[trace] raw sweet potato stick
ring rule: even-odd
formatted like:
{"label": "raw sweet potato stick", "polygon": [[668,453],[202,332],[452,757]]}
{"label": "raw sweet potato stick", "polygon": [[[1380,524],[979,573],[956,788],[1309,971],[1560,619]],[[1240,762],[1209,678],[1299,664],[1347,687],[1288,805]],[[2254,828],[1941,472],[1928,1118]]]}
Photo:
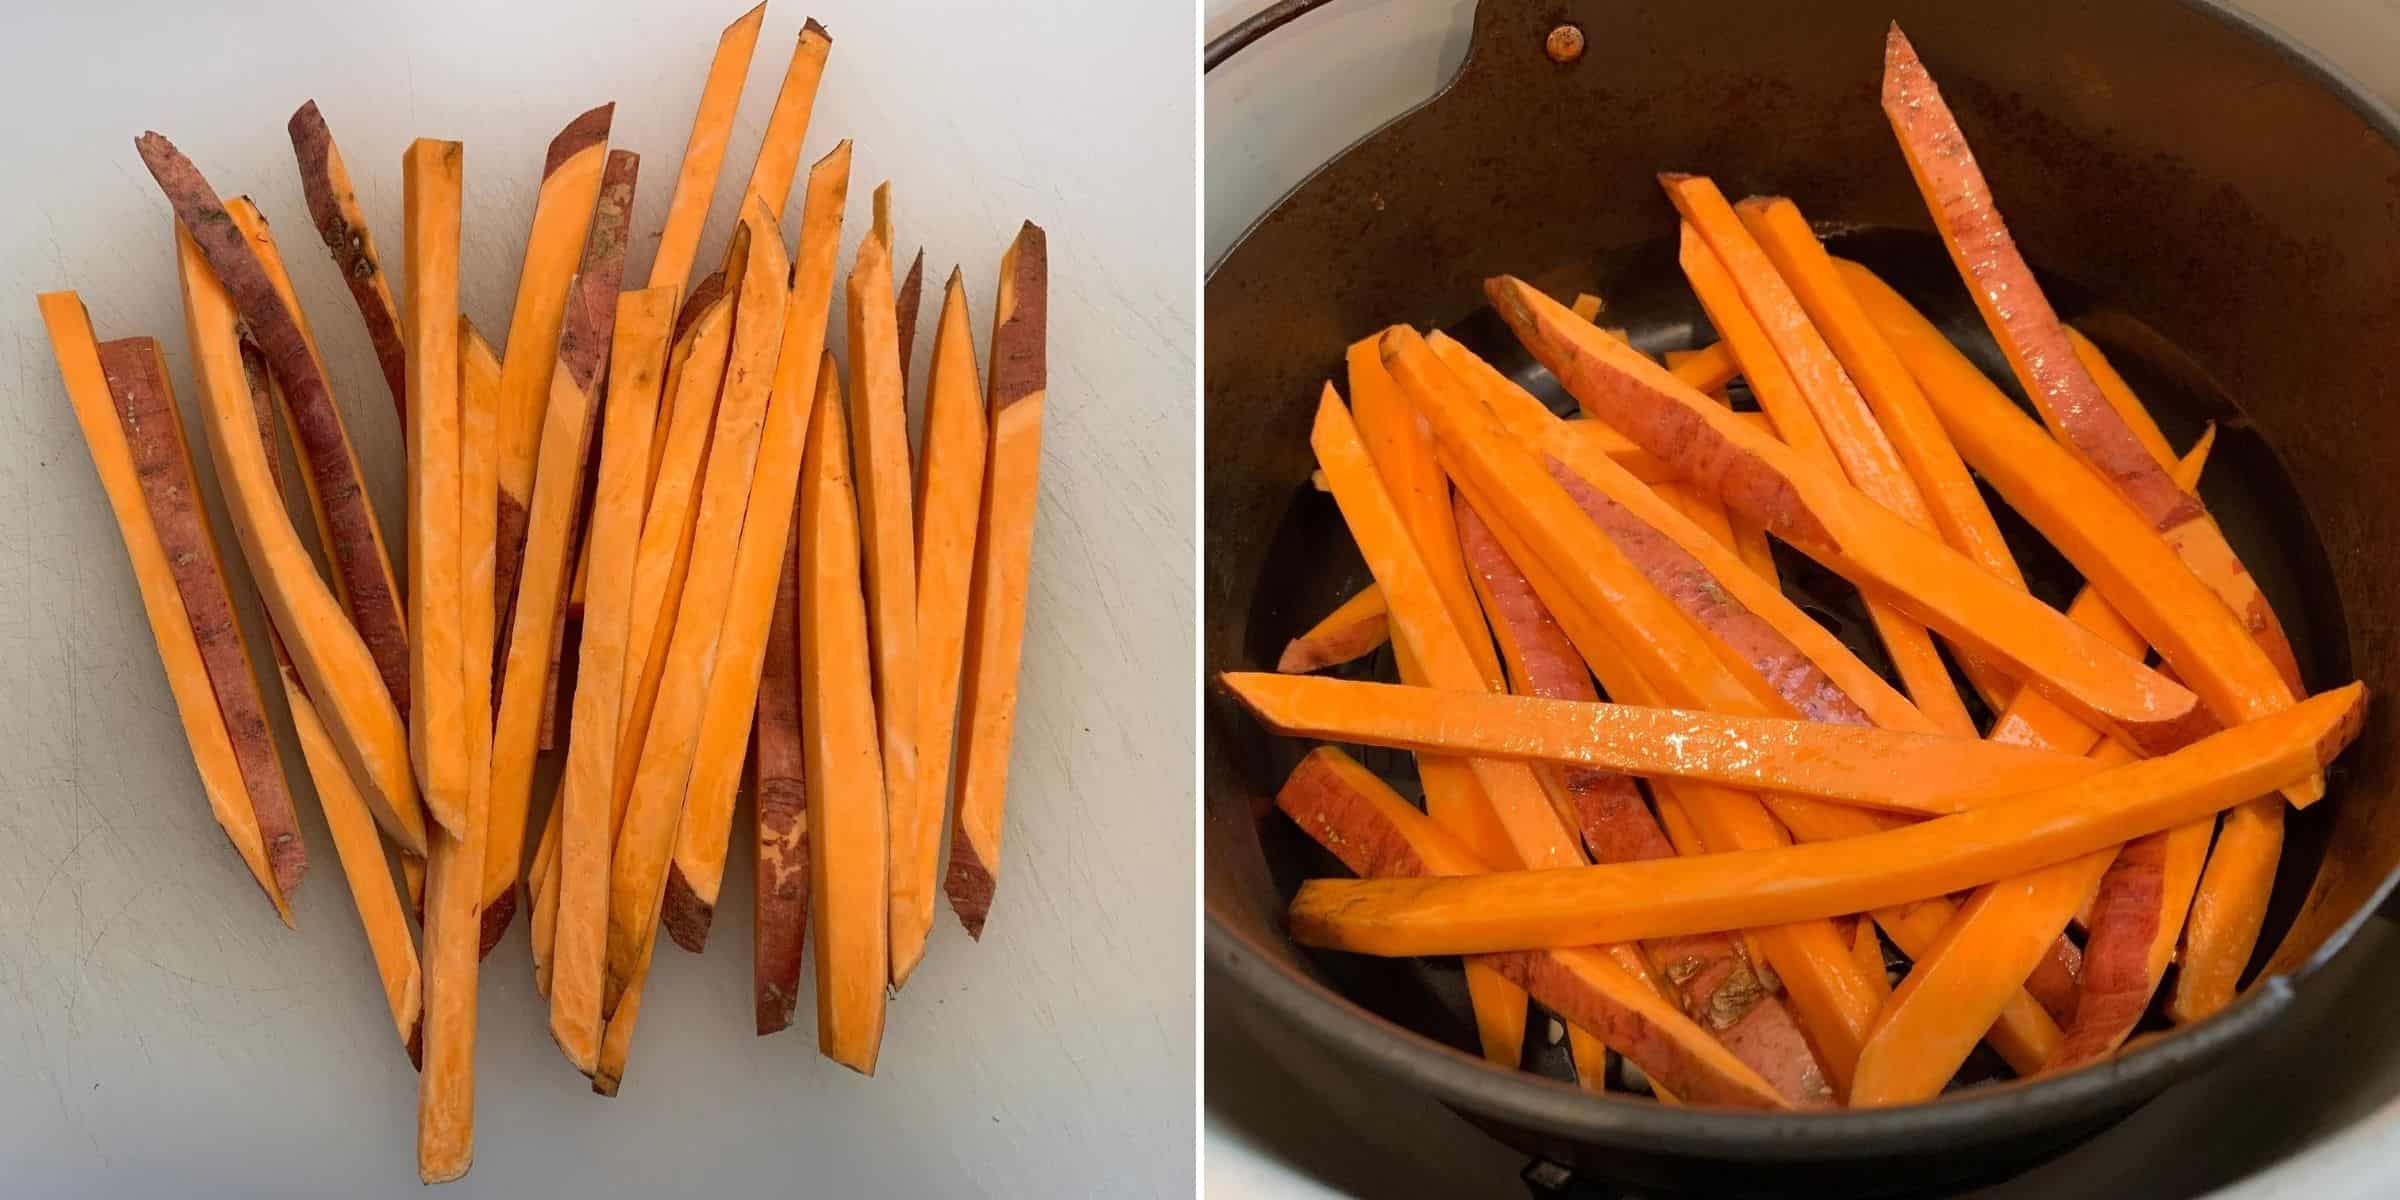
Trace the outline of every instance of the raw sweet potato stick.
{"label": "raw sweet potato stick", "polygon": [[675,308],[675,289],[663,287],[620,293],[612,333],[607,406],[601,424],[602,447],[588,543],[595,547],[595,578],[582,623],[570,745],[558,802],[561,809],[560,872],[551,946],[550,1029],[563,1054],[587,1076],[596,1072],[601,1035],[600,982],[605,943],[611,814],[633,559],[638,540],[643,481]]}
{"label": "raw sweet potato stick", "polygon": [[884,1027],[888,966],[887,816],[873,713],[857,521],[837,372],[822,369],[805,459],[800,504],[801,587],[800,656],[811,848],[824,850],[812,863],[819,1050],[825,1056],[870,1076],[874,1071]]}
{"label": "raw sweet potato stick", "polygon": [[1039,226],[1026,222],[1002,259],[986,368],[989,460],[976,540],[976,567],[970,602],[956,759],[950,861],[944,890],[970,936],[980,937],[995,888],[1031,554],[1047,358],[1047,237]]}
{"label": "raw sweet potato stick", "polygon": [[[1522,983],[1576,1027],[1586,1029],[1618,1048],[1660,1086],[1693,1103],[1775,1108],[1791,1105],[1776,1087],[1651,988],[1635,980],[1598,949],[1572,949],[1476,960]],[[1277,794],[1278,807],[1362,877],[1397,878],[1476,873],[1487,867],[1464,845],[1340,751],[1325,746],[1307,756]]]}
{"label": "raw sweet potato stick", "polygon": [[1275,668],[1282,673],[1308,673],[1349,662],[1373,652],[1389,641],[1387,611],[1380,591],[1371,583],[1354,594],[1307,631],[1287,644]]}
{"label": "raw sweet potato stick", "polygon": [[[1697,296],[1738,356],[1746,354],[1745,373],[1783,441],[1821,469],[1846,477],[1862,493],[1919,528],[1933,528],[1922,495],[1897,460],[1889,440],[1767,256],[1745,230],[1710,180],[1694,176],[1662,176],[1662,182],[1685,218],[1681,259]],[[1976,731],[1926,627],[1898,612],[1882,596],[1867,594],[1868,612],[1915,705],[1942,730],[1966,737]]]}
{"label": "raw sweet potato stick", "polygon": [[764,16],[765,0],[724,28],[703,86],[646,286],[684,286],[689,277],[726,149],[726,143],[739,103]]}
{"label": "raw sweet potato stick", "polygon": [[170,554],[149,509],[124,429],[117,415],[95,337],[80,298],[73,291],[41,294],[39,303],[66,390],[121,532],[210,811],[281,918],[290,924],[288,903],[276,881],[237,751],[211,681],[199,634],[181,596]]}
{"label": "raw sweet potato stick", "polygon": [[[320,524],[331,532],[325,550],[332,565],[335,590],[371,655],[389,703],[403,719],[410,713],[407,633],[391,564],[325,373],[307,335],[297,307],[285,299],[255,247],[195,166],[164,138],[152,132],[137,140],[137,148],[264,355],[282,393],[312,503],[321,506]],[[330,727],[339,735],[346,721],[329,711]],[[304,642],[303,633],[286,625],[285,635]]]}
{"label": "raw sweet potato stick", "polygon": [[753,941],[753,985],[756,1034],[763,1036],[788,1028],[796,1004],[809,910],[809,844],[798,669],[799,524],[795,505],[761,676],[752,752],[757,867],[754,878]]}
{"label": "raw sweet potato stick", "polygon": [[954,268],[947,284],[933,343],[925,403],[926,414],[916,481],[917,616],[920,654],[918,796],[912,817],[914,828],[907,857],[895,860],[892,870],[918,876],[905,890],[919,902],[912,912],[895,915],[893,966],[895,987],[903,983],[921,954],[933,917],[955,734],[975,552],[976,526],[987,456],[982,394],[961,272]]}
{"label": "raw sweet potato stick", "polygon": [[[2210,699],[2221,721],[2240,721],[2226,697],[2211,694],[2214,673],[2238,674],[2248,690],[2240,712],[2250,716],[2291,703],[2297,684],[2274,688],[2279,677],[2298,677],[2288,641],[2252,577],[2243,571],[2212,517],[2194,495],[2180,488],[2089,373],[1997,211],[1988,185],[1944,99],[1907,38],[1895,23],[1887,33],[1882,98],[1884,110],[1952,259],[2021,384],[2060,443],[2098,475],[2195,571],[2209,571],[2209,582],[2250,637],[2247,656],[2230,650],[2202,665],[2179,661],[2173,647],[2145,629],[2166,659]],[[2323,780],[2310,776],[2286,795],[2303,808],[2322,796]],[[2140,625],[2141,613],[2104,583],[2121,612]]]}
{"label": "raw sweet potato stick", "polygon": [[762,197],[770,213],[780,219],[786,206],[818,90],[833,42],[827,30],[812,17],[806,20],[787,65],[744,194]]}
{"label": "raw sweet potato stick", "polygon": [[331,255],[359,311],[400,419],[401,429],[406,430],[405,348],[398,310],[342,156],[313,98],[303,104],[287,123],[303,191],[314,227]]}
{"label": "raw sweet potato stick", "polygon": [[402,300],[409,366],[411,428],[407,454],[407,547],[412,696],[409,731],[412,757],[428,814],[458,842],[473,840],[466,822],[469,720],[464,689],[466,648],[463,643],[460,470],[462,465],[457,334],[463,149],[458,143],[419,138],[403,156],[406,262]]}
{"label": "raw sweet potato stick", "polygon": [[2220,810],[2326,765],[2355,737],[2363,717],[2365,686],[2354,682],[2158,758],[2129,763],[2087,780],[2023,795],[2012,801],[1848,841],[1625,864],[1415,881],[1309,881],[1293,901],[1288,928],[1305,945],[1382,955],[1471,954],[1766,925],[1870,909],[1960,889],[2086,854]]}
{"label": "raw sweet potato stick", "polygon": [[1459,695],[1431,688],[1306,676],[1234,672],[1220,679],[1268,727],[1284,735],[1390,747],[1414,752],[1489,757],[1657,777],[1692,779],[1738,788],[1804,795],[1894,812],[1938,816],[1987,806],[2022,792],[2091,776],[2098,771],[2082,758],[1984,741],[1807,720],[1729,715],[1622,704],[1595,705],[1526,696]]}
{"label": "raw sweet potato stick", "polygon": [[2189,691],[2113,649],[2024,593],[2012,590],[1963,556],[1761,434],[1634,352],[1573,322],[1572,316],[1517,280],[1501,278],[1487,284],[1503,316],[1571,391],[1656,451],[1665,450],[1729,504],[1834,569],[1883,590],[1950,637],[1991,658],[2085,717],[2140,745],[2162,748],[2186,743],[2209,722]]}
{"label": "raw sweet potato stick", "polygon": [[[613,102],[582,112],[551,140],[545,157],[504,349],[502,454],[497,590],[503,609],[515,601],[527,537],[531,495],[570,287],[590,234],[606,161],[613,116]],[[508,647],[497,649],[505,659]]]}
{"label": "raw sweet potato stick", "polygon": [[150,338],[129,338],[100,344],[98,355],[151,517],[170,566],[241,772],[258,839],[273,880],[270,895],[289,926],[288,902],[306,870],[307,859],[272,731],[265,718],[254,661],[234,609],[215,535],[201,505],[189,446],[157,344]]}
{"label": "raw sweet potato stick", "polygon": [[675,615],[654,711],[636,761],[635,776],[612,849],[607,957],[603,988],[603,1016],[610,1015],[652,947],[711,675],[716,665],[719,633],[727,610],[741,532],[775,375],[787,297],[788,260],[773,220],[755,199],[744,213],[747,261],[736,308],[731,350],[697,513],[688,580]]}
{"label": "raw sweet potato stick", "polygon": [[[271,620],[285,639],[297,670],[365,805],[403,852],[421,857],[425,848],[425,819],[410,770],[406,728],[383,684],[368,643],[344,615],[292,527],[279,487],[262,459],[239,454],[243,447],[258,441],[256,412],[251,411],[237,345],[218,336],[195,336],[194,354],[222,356],[201,369],[209,445],[243,554]],[[239,319],[232,300],[187,229],[178,242],[178,271],[188,326],[199,330],[232,329]],[[246,461],[255,471],[238,469]]]}
{"label": "raw sweet potato stick", "polygon": [[[906,363],[899,357],[887,183],[875,189],[873,224],[858,250],[846,286],[848,398],[857,492],[884,782],[887,790],[889,862],[908,865],[913,859],[918,778],[919,677],[913,511],[905,398]],[[932,881],[916,870],[891,870],[886,881],[891,891],[891,967],[902,978],[923,953],[923,933],[914,920],[920,909],[930,913],[930,899],[916,893]]]}
{"label": "raw sweet potato stick", "polygon": [[662,918],[677,944],[696,953],[703,947],[720,893],[741,769],[755,709],[805,442],[824,354],[847,181],[848,157],[836,151],[811,169],[799,243],[774,360],[774,381],[759,442],[715,654],[667,876]]}
{"label": "raw sweet potato stick", "polygon": [[[1695,938],[1661,939],[1644,947],[1692,1018],[1705,1024],[1735,1055],[1761,1073],[1792,1104],[1803,1106],[1830,1102],[1832,1093],[1797,1024],[1781,999],[1765,988],[1729,937],[1704,934]],[[1559,700],[1597,702],[1598,694],[1576,651],[1482,520],[1463,499],[1455,503],[1462,550],[1517,693]],[[1579,768],[1540,771],[1543,783],[1575,818],[1594,862],[1615,862],[1670,857],[1675,853],[1630,776]],[[1589,1055],[1576,1047],[1579,1076]]]}

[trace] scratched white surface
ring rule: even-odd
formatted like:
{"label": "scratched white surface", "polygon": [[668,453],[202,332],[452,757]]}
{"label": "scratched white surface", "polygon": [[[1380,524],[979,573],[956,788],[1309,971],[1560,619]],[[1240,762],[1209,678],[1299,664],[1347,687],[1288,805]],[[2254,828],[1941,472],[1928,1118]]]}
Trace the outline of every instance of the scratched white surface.
{"label": "scratched white surface", "polygon": [[[466,142],[465,311],[500,339],[545,142],[583,107],[616,99],[615,143],[644,154],[631,277],[641,277],[716,34],[744,0],[357,6],[265,0],[14,5],[0,47],[0,161],[10,165],[0,207],[0,650],[0,1191],[11,1195],[414,1196],[414,1077],[398,1051],[335,858],[287,735],[284,748],[313,858],[294,933],[282,930],[206,813],[120,544],[62,392],[31,298],[38,289],[81,288],[103,336],[158,335],[189,404],[167,210],[130,147],[145,127],[173,136],[223,191],[254,194],[279,230],[391,534],[402,467],[390,407],[351,304],[309,228],[282,124],[302,99],[318,99],[346,155],[388,262],[400,249],[399,154],[413,135]],[[750,1036],[748,856],[738,852],[708,955],[661,949],[622,1099],[596,1099],[549,1044],[519,921],[486,965],[475,1171],[447,1194],[476,1195],[1188,1195],[1192,1187],[1192,723],[1193,20],[1188,3],[881,4],[818,6],[836,41],[803,162],[855,136],[851,245],[876,180],[892,179],[900,245],[928,247],[926,330],[950,263],[965,265],[980,343],[999,255],[1022,217],[1046,225],[1052,256],[1051,381],[1027,644],[1000,892],[980,946],[942,912],[924,968],[892,1005],[879,1078],[865,1081],[818,1058],[806,999],[794,1029],[764,1041]],[[775,0],[727,160],[742,179],[806,3]],[[724,182],[701,254],[718,253],[739,182]]]}

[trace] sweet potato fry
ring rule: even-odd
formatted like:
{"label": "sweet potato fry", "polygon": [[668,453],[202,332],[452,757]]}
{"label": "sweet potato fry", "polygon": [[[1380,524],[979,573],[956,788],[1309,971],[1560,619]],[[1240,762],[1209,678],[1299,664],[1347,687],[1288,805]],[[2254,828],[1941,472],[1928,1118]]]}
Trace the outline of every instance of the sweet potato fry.
{"label": "sweet potato fry", "polygon": [[859,531],[853,506],[849,451],[836,372],[819,370],[820,387],[808,440],[800,502],[801,591],[800,648],[804,736],[806,743],[810,838],[826,852],[813,863],[819,1052],[872,1076],[883,1032],[888,968],[887,816],[870,687]]}
{"label": "sweet potato fry", "polygon": [[[2141,633],[2222,722],[2240,722],[2292,702],[2293,689],[2253,631],[2166,538],[2153,531],[2119,494],[2019,411],[1893,290],[1856,264],[1836,263],[1845,283],[1924,386],[1926,395],[1966,459],[2079,568],[2129,624]],[[2312,801],[2322,787],[2302,781],[2291,798]]]}
{"label": "sweet potato fry", "polygon": [[98,357],[155,533],[166,556],[241,775],[253,826],[236,844],[247,852],[253,837],[272,878],[271,896],[288,926],[288,902],[306,870],[307,857],[272,732],[265,717],[253,658],[235,612],[215,536],[200,505],[196,475],[178,409],[155,340],[129,337],[99,345]]}
{"label": "sweet potato fry", "polygon": [[788,1028],[797,1001],[809,906],[809,854],[798,670],[798,523],[795,505],[761,676],[752,750],[757,862],[754,884],[753,969],[756,1034],[763,1036]]}
{"label": "sweet potato fry", "polygon": [[407,545],[412,697],[409,729],[412,758],[428,814],[459,842],[474,840],[466,823],[469,721],[464,693],[460,472],[462,461],[457,334],[463,147],[456,143],[419,138],[403,156],[407,274],[402,298],[411,384],[407,471]]}
{"label": "sweet potato fry", "polygon": [[902,984],[920,955],[933,918],[962,672],[977,520],[987,456],[982,398],[962,277],[955,268],[947,284],[934,339],[926,391],[926,415],[916,482],[917,617],[923,675],[919,694],[918,787],[909,857],[894,862],[893,871],[913,873],[918,878],[906,889],[920,904],[893,928],[894,986]]}
{"label": "sweet potato fry", "polygon": [[[607,152],[580,270],[569,284],[551,373],[523,550],[510,607],[494,741],[493,785],[484,862],[484,953],[496,943],[514,914],[528,818],[532,769],[544,717],[552,710],[567,586],[598,416],[598,393],[610,343],[639,164],[638,156],[622,150]],[[567,411],[554,421],[550,414],[563,400]],[[511,400],[502,392],[503,418]]]}
{"label": "sweet potato fry", "polygon": [[[117,411],[96,340],[80,298],[73,291],[41,294],[39,304],[66,389],[123,539],[210,810],[281,919],[291,924],[288,902],[274,872],[239,753],[212,682],[198,624],[186,607],[170,552],[150,510],[128,438]],[[199,517],[196,494],[191,494],[192,517]],[[222,642],[228,630],[218,629],[215,636]]]}
{"label": "sweet potato fry", "polygon": [[1701,349],[1686,351],[1669,351],[1666,357],[1667,368],[1695,390],[1711,394],[1723,391],[1730,382],[1740,374],[1740,367],[1731,347],[1721,341]]}
{"label": "sweet potato fry", "polygon": [[[726,149],[726,143],[739,103],[763,20],[765,5],[763,1],[724,28],[702,89],[646,286],[684,286],[689,278]],[[780,212],[780,200],[771,211]]]}
{"label": "sweet potato fry", "polygon": [[955,777],[950,861],[944,891],[971,936],[980,937],[995,887],[1030,562],[1046,375],[1047,291],[1046,234],[1027,221],[1002,259],[987,366],[988,465],[977,534],[975,582],[971,594]]}
{"label": "sweet potato fry", "polygon": [[[887,790],[889,861],[897,867],[913,857],[918,779],[919,665],[917,650],[914,530],[905,403],[905,362],[899,357],[887,183],[876,188],[872,228],[859,248],[846,287],[849,410],[856,480],[884,781]],[[922,953],[922,932],[910,943],[916,911],[930,904],[915,889],[931,882],[914,870],[890,870],[892,970],[903,977]]]}
{"label": "sweet potato fry", "polygon": [[1358,430],[1422,558],[1454,627],[1459,631],[1488,688],[1503,688],[1503,674],[1460,556],[1446,477],[1435,456],[1432,438],[1381,361],[1372,337],[1353,344],[1347,352],[1348,372]]}
{"label": "sweet potato fry", "polygon": [[341,154],[313,98],[298,108],[287,124],[304,196],[316,231],[328,249],[358,309],[403,428],[407,428],[404,337],[397,307]]}
{"label": "sweet potato fry", "polygon": [[1484,953],[1763,925],[1848,913],[1940,894],[2074,858],[2223,809],[2329,763],[2356,736],[2363,714],[2365,687],[2354,682],[2160,757],[2128,764],[2075,783],[2028,793],[2007,802],[1846,842],[1618,865],[1484,875],[1452,880],[1359,883],[1319,880],[1305,884],[1293,903],[1289,929],[1302,944],[1383,955]]}
{"label": "sweet potato fry", "polygon": [[[1574,1024],[1595,1033],[1680,1098],[1696,1103],[1778,1108],[1793,1104],[1776,1087],[1654,990],[1629,977],[1601,951],[1581,949],[1479,959],[1523,985]],[[1306,758],[1278,793],[1277,803],[1288,815],[1362,877],[1395,878],[1474,873],[1485,868],[1465,846],[1336,749],[1320,748]]]}
{"label": "sweet potato fry", "polygon": [[765,201],[769,212],[780,220],[786,206],[817,93],[832,44],[829,32],[812,17],[806,20],[787,66],[743,195],[757,195]]}
{"label": "sweet potato fry", "polygon": [[599,1010],[601,970],[605,947],[611,830],[610,824],[632,573],[641,517],[641,496],[675,306],[675,289],[662,287],[621,293],[613,326],[607,406],[602,422],[602,447],[589,532],[598,576],[589,595],[581,632],[571,740],[561,791],[560,877],[551,943],[550,1031],[564,1053],[587,1076],[595,1073],[602,1031]]}
{"label": "sweet potato fry", "polygon": [[[388,556],[327,380],[295,306],[284,299],[258,252],[197,168],[163,137],[150,132],[136,146],[205,261],[264,355],[282,393],[313,504],[320,506],[320,524],[330,532],[325,549],[332,566],[335,589],[374,662],[389,704],[404,718],[410,713],[407,632]],[[340,738],[349,724],[342,715],[328,711],[329,726]],[[285,633],[297,642],[309,639],[287,623]]]}
{"label": "sweet potato fry", "polygon": [[2134,395],[2124,380],[2100,349],[2078,330],[2068,325],[2064,332],[2076,355],[2118,418],[2147,453],[2156,461],[2173,462],[2177,458],[2154,418]]}
{"label": "sweet potato fry", "polygon": [[292,526],[257,433],[258,420],[241,363],[234,303],[187,228],[178,240],[179,280],[201,387],[207,437],[244,558],[275,626],[280,630],[319,715],[377,823],[405,853],[423,856],[426,823],[409,766],[407,731],[365,639],[345,617]]}
{"label": "sweet potato fry", "polygon": [[508,330],[503,368],[503,435],[497,588],[504,608],[516,598],[528,528],[530,501],[571,282],[585,250],[602,181],[613,120],[613,102],[582,112],[553,138],[547,149]]}
{"label": "sweet potato fry", "polygon": [[[1740,355],[1762,405],[1772,416],[1778,434],[1806,461],[1834,477],[1846,477],[1863,494],[1919,528],[1932,529],[1922,497],[1896,459],[1886,437],[1772,265],[1706,178],[1668,175],[1661,180],[1686,218],[1680,259],[1711,320]],[[1914,703],[1939,729],[1969,737],[1975,730],[1927,630],[1878,595],[1866,596],[1869,614]]]}
{"label": "sweet potato fry", "polygon": [[[1674,470],[1634,445],[1621,434],[1602,422],[1579,419],[1567,421],[1561,436],[1583,447],[1586,452],[1604,455],[1644,482],[1653,484],[1676,479]],[[1437,332],[1427,338],[1439,347],[1446,336]],[[1445,364],[1459,370],[1445,358]]]}
{"label": "sweet potato fry", "polygon": [[603,1015],[610,1015],[653,944],[667,877],[717,655],[720,628],[728,610],[742,527],[775,378],[787,296],[788,261],[775,224],[761,202],[753,201],[744,213],[746,259],[724,387],[701,490],[688,575],[662,670],[657,702],[638,757],[633,784],[614,840],[610,873],[608,950],[603,988]]}
{"label": "sweet potato fry", "polygon": [[[732,563],[701,722],[697,731],[663,901],[664,921],[677,944],[697,953],[703,946],[719,895],[739,778],[756,700],[782,556],[822,363],[846,190],[848,156],[838,149],[811,169],[799,248],[772,362],[773,382],[751,472],[747,502],[735,500],[746,514]],[[772,237],[773,225],[759,226]]]}
{"label": "sweet potato fry", "polygon": [[1291,640],[1277,661],[1276,670],[1283,673],[1304,674],[1353,661],[1373,652],[1389,641],[1388,614],[1381,592],[1369,583],[1299,637]]}
{"label": "sweet potato fry", "polygon": [[[1651,942],[1644,949],[1659,964],[1687,1015],[1703,1023],[1738,1057],[1760,1072],[1792,1104],[1804,1106],[1830,1102],[1831,1089],[1788,1008],[1766,989],[1728,936],[1705,935]],[[1557,700],[1596,702],[1599,696],[1575,649],[1483,521],[1464,500],[1455,505],[1462,550],[1515,688],[1521,694]],[[1608,862],[1670,857],[1675,853],[1629,776],[1577,767],[1538,772],[1564,813],[1571,814],[1594,861]],[[1575,1047],[1579,1076],[1598,1075],[1603,1060]]]}
{"label": "sweet potato fry", "polygon": [[1442,689],[1308,676],[1234,672],[1220,677],[1225,686],[1267,727],[1283,735],[1389,747],[1418,753],[1492,757],[1646,776],[1697,780],[1733,787],[1818,797],[1891,812],[1938,816],[1980,808],[2019,793],[2090,776],[2098,770],[2082,759],[2039,749],[1851,724],[1695,712],[1625,703],[1595,704],[1496,694],[1452,694]]}
{"label": "sweet potato fry", "polygon": [[2015,591],[1937,539],[1917,529],[1689,389],[1654,365],[1605,338],[1582,335],[1565,312],[1517,281],[1503,278],[1488,284],[1503,317],[1583,402],[1607,414],[1654,451],[1666,451],[1728,504],[1828,565],[1887,594],[1963,646],[1991,659],[2093,722],[2140,746],[2167,748],[2187,743],[2209,722],[2191,692],[2118,652],[2024,593]]}

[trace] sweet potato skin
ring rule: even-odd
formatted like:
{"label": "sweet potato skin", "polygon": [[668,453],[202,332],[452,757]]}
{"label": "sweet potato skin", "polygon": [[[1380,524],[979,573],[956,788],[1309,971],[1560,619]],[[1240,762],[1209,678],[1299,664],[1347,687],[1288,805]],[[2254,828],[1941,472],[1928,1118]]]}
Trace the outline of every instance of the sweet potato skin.
{"label": "sweet potato skin", "polygon": [[764,1036],[789,1027],[796,1004],[808,916],[809,880],[806,789],[801,738],[797,647],[799,528],[795,519],[789,534],[762,674],[754,730],[753,752],[757,861],[754,889],[754,994],[757,1035]]}
{"label": "sweet potato skin", "polygon": [[155,341],[148,338],[127,338],[99,344],[99,356],[154,525],[167,554],[256,818],[276,886],[287,901],[305,873],[308,860],[270,726],[265,718],[254,665],[234,611],[192,473],[192,463]]}
{"label": "sweet potato skin", "polygon": [[360,313],[404,430],[406,426],[405,348],[397,308],[341,156],[314,99],[304,102],[291,118],[286,128],[293,146],[305,199],[316,231],[329,250]]}

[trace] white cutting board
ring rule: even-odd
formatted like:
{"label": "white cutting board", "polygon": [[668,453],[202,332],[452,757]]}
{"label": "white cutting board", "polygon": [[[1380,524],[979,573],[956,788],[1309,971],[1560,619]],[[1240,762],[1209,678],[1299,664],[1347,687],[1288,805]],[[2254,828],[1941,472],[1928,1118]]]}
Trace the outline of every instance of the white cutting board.
{"label": "white cutting board", "polygon": [[[147,127],[173,137],[223,192],[253,194],[278,228],[389,532],[396,537],[401,461],[389,402],[348,297],[307,223],[283,122],[303,99],[320,101],[390,264],[401,246],[398,156],[416,135],[466,142],[465,309],[496,342],[504,333],[544,144],[577,111],[615,99],[615,143],[644,155],[629,279],[644,273],[716,35],[747,0],[377,4],[13,3],[1,43],[0,372],[0,791],[0,1193],[11,1195],[414,1196],[414,1078],[397,1046],[333,851],[286,736],[313,863],[285,932],[207,815],[108,507],[73,422],[32,301],[37,290],[80,288],[103,336],[157,335],[190,402],[167,207],[131,148]],[[621,1099],[597,1099],[550,1044],[519,920],[485,965],[476,1168],[450,1195],[1189,1195],[1193,1138],[1192,753],[1193,21],[1187,4],[1078,0],[1033,10],[960,2],[817,7],[836,42],[802,161],[857,138],[847,249],[859,239],[870,187],[891,178],[900,247],[927,246],[927,331],[951,263],[964,264],[980,344],[999,255],[1024,217],[1048,228],[1052,277],[1051,378],[1022,692],[999,894],[980,945],[940,912],[926,963],[891,1009],[878,1079],[864,1080],[817,1057],[808,999],[785,1034],[751,1036],[748,855],[738,852],[708,955],[662,947]],[[806,1],[778,0],[769,12],[701,255],[717,255]]]}

